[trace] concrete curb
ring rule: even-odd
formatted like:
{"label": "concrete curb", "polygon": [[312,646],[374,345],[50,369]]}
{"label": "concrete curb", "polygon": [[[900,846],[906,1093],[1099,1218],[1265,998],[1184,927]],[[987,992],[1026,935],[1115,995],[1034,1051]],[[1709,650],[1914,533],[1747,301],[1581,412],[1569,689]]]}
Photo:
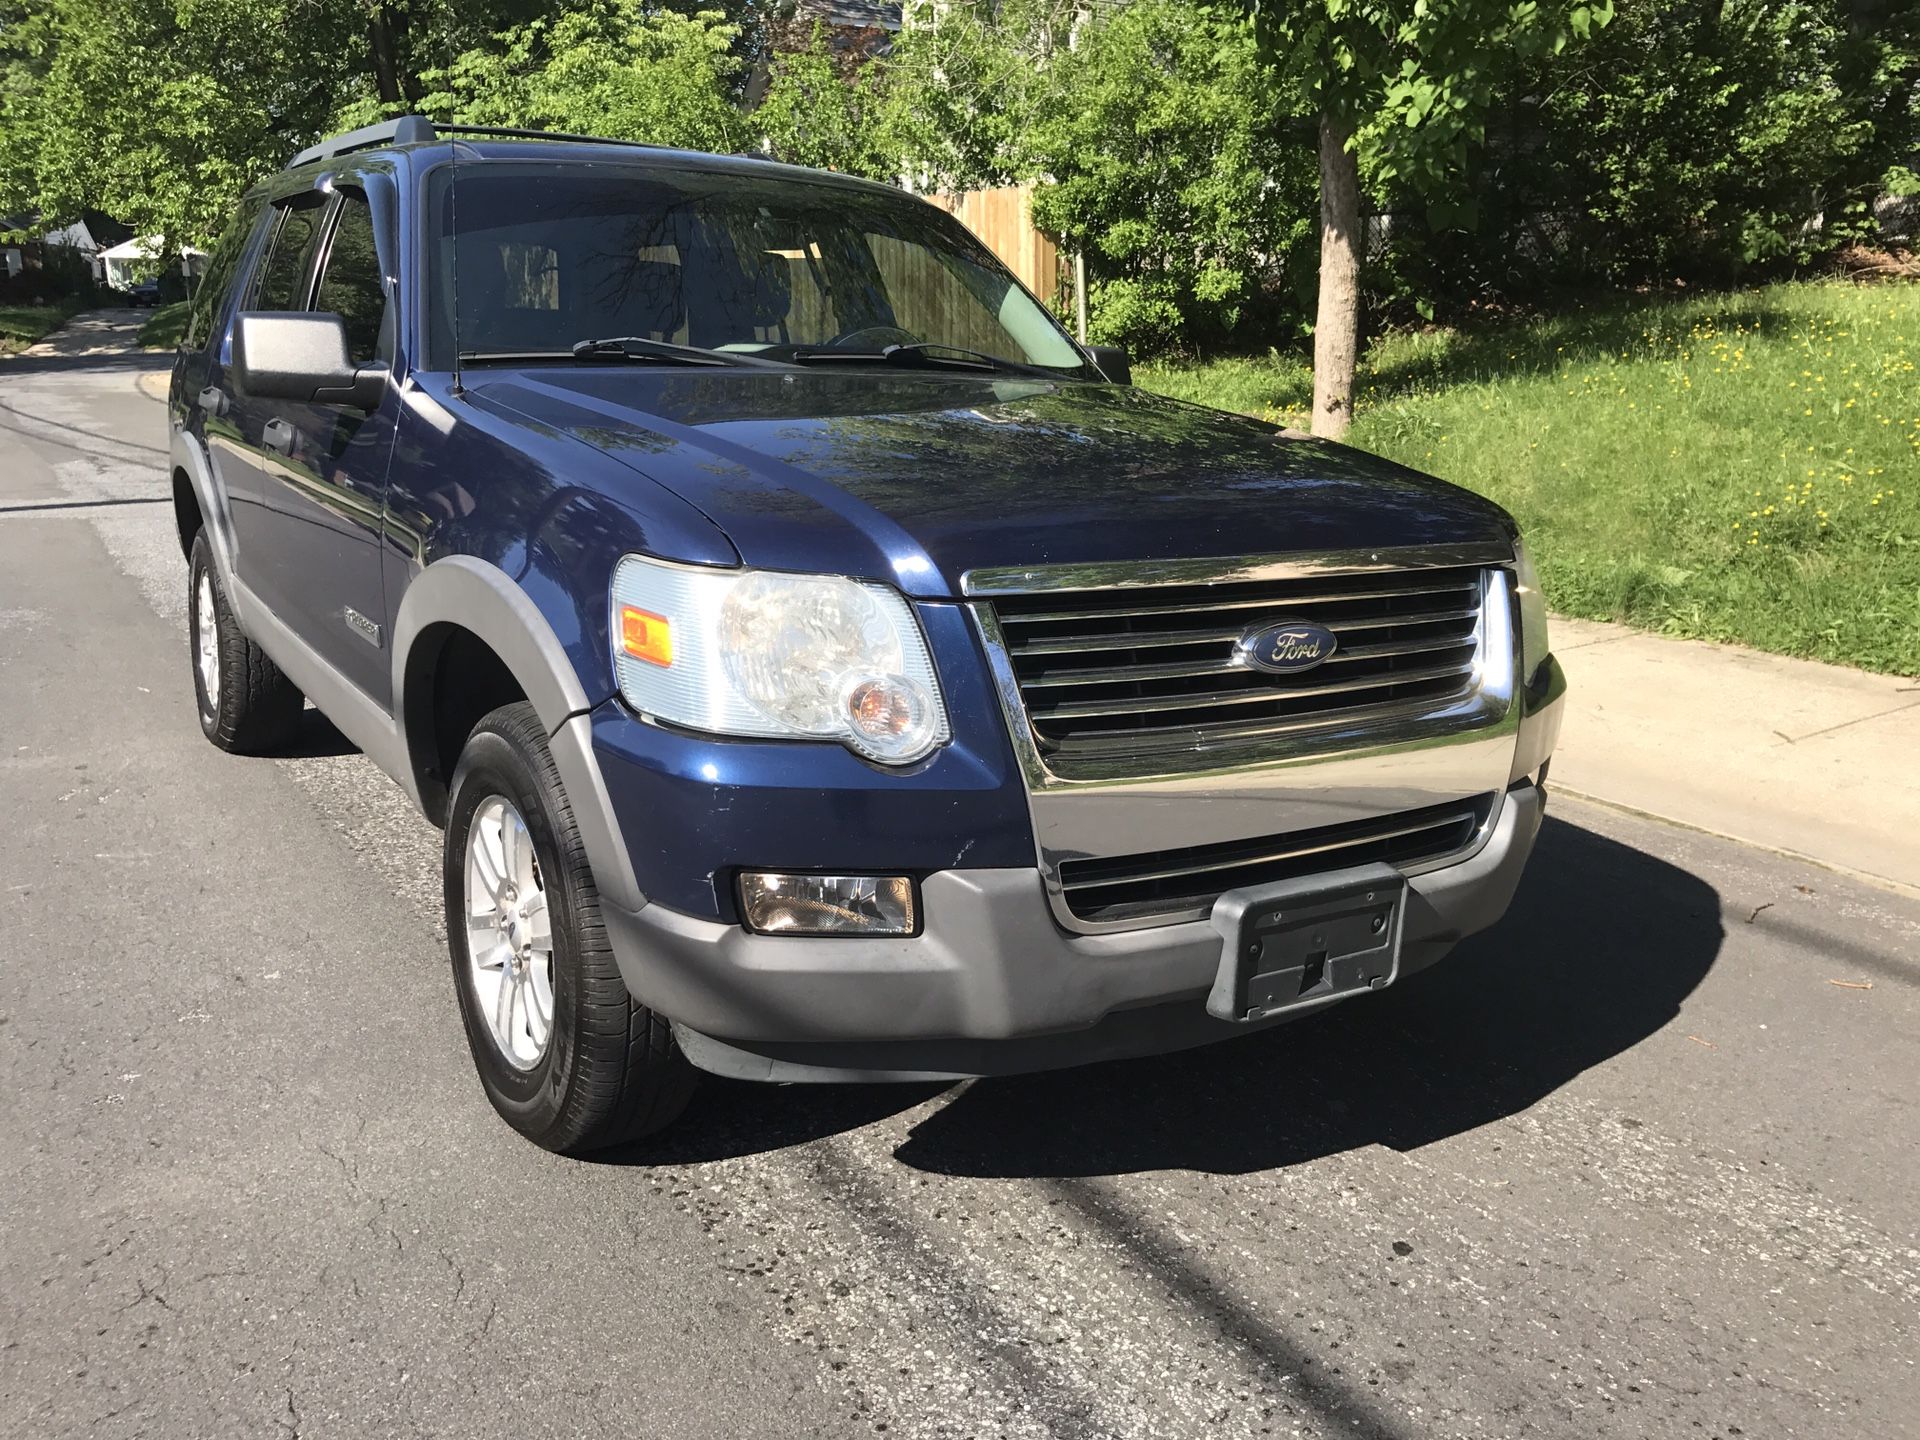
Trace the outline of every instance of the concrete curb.
{"label": "concrete curb", "polygon": [[1806,853],[1774,845],[1615,801],[1560,784],[1550,777],[1548,788],[1550,813],[1552,800],[1564,799],[1729,842],[1824,870],[1872,887],[1908,898],[1920,899],[1920,887],[1888,876],[1861,870]]}

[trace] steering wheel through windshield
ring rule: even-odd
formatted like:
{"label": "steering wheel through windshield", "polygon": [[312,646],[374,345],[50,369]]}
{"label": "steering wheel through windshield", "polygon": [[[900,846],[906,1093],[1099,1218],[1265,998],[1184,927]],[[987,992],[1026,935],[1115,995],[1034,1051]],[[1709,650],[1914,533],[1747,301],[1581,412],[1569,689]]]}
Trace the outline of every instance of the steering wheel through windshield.
{"label": "steering wheel through windshield", "polygon": [[827,343],[827,348],[840,349],[880,349],[888,345],[919,343],[920,337],[898,326],[876,325],[842,333]]}

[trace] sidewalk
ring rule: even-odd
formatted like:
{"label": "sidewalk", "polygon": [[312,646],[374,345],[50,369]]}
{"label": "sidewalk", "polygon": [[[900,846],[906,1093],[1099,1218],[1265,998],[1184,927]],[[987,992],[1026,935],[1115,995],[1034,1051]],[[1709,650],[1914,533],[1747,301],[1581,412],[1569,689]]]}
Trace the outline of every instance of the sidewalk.
{"label": "sidewalk", "polygon": [[1552,623],[1553,648],[1568,674],[1571,690],[1563,733],[1552,765],[1551,787],[1789,853],[1920,891],[1920,680],[1876,675],[1731,647],[1663,638],[1619,626],[1556,617]]}
{"label": "sidewalk", "polygon": [[128,307],[118,307],[82,312],[42,339],[15,353],[30,359],[89,357],[137,352],[137,337],[141,327],[152,312]]}

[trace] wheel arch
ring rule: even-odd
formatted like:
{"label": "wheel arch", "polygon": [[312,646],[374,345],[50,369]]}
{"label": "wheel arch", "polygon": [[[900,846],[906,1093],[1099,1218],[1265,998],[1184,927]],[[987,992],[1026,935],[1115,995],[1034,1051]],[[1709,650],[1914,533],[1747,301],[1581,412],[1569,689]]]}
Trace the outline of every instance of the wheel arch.
{"label": "wheel arch", "polygon": [[[393,713],[406,747],[410,786],[431,822],[445,824],[453,768],[468,730],[452,736],[449,721],[476,720],[495,704],[525,698],[540,719],[585,842],[599,888],[609,901],[633,910],[645,904],[591,747],[590,710],[603,696],[590,696],[549,621],[521,586],[498,567],[470,556],[451,556],[428,565],[408,586],[393,625]],[[448,704],[450,684],[465,700]]]}
{"label": "wheel arch", "polygon": [[204,517],[201,506],[190,477],[183,468],[175,467],[171,475],[173,507],[177,533],[183,556],[190,556],[194,539],[204,526]]}
{"label": "wheel arch", "polygon": [[202,526],[210,533],[216,565],[224,581],[232,576],[235,551],[230,512],[209,458],[198,439],[178,427],[171,435],[169,458],[176,529],[183,556],[190,551],[195,531]]}

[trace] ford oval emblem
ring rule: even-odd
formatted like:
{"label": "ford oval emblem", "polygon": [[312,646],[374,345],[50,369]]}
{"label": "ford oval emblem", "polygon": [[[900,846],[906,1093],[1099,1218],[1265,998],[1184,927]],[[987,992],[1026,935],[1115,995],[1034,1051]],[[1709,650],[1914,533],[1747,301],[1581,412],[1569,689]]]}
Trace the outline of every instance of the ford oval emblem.
{"label": "ford oval emblem", "polygon": [[1295,674],[1316,668],[1330,658],[1337,648],[1337,637],[1325,627],[1308,621],[1289,620],[1271,623],[1247,631],[1237,644],[1240,653],[1251,667],[1274,674]]}

